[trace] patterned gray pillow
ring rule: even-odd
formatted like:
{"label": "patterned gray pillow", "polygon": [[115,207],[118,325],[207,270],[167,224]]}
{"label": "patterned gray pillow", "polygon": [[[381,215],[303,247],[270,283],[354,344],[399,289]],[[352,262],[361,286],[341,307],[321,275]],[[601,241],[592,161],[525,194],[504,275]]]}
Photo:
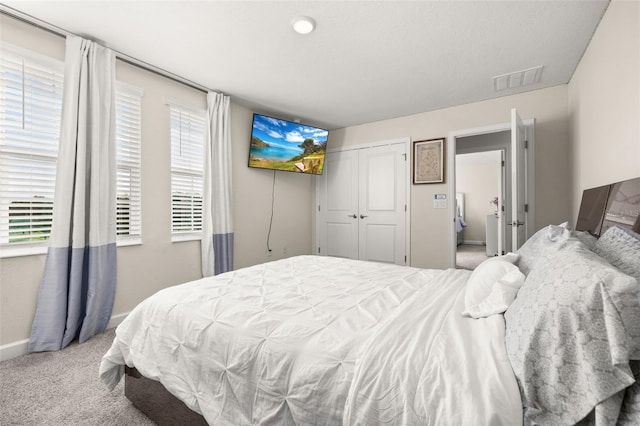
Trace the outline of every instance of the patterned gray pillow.
{"label": "patterned gray pillow", "polygon": [[638,281],[613,267],[573,237],[559,245],[552,255],[541,257],[529,274],[516,299],[506,312],[506,345],[509,357],[520,387],[525,413],[525,424],[574,424],[586,417],[599,405],[598,411],[616,411],[609,406],[617,404],[619,411],[622,398],[618,394],[631,385],[635,380],[629,366],[629,359],[640,359],[640,285]]}
{"label": "patterned gray pillow", "polygon": [[595,247],[596,241],[597,243],[597,238],[587,232],[583,231],[575,231],[573,235],[576,238],[582,242],[588,248],[593,251]]}
{"label": "patterned gray pillow", "polygon": [[640,236],[632,231],[615,226],[608,228],[605,232],[596,242],[593,249],[596,253],[627,274],[634,277],[640,282]]}
{"label": "patterned gray pillow", "polygon": [[532,236],[515,252],[520,255],[517,265],[523,274],[528,275],[530,271],[541,258],[550,255],[557,250],[561,243],[565,241],[572,235],[566,223],[559,225],[550,225],[538,231]]}

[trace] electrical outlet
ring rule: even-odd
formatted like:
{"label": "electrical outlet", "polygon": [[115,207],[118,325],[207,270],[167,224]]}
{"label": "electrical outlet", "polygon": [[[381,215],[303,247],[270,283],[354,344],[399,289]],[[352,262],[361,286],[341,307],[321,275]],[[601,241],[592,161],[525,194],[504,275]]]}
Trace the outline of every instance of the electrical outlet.
{"label": "electrical outlet", "polygon": [[266,252],[266,256],[267,258],[271,258],[272,256],[272,251],[271,249],[267,249]]}
{"label": "electrical outlet", "polygon": [[283,248],[282,252],[285,256],[287,253],[287,248],[286,244]]}

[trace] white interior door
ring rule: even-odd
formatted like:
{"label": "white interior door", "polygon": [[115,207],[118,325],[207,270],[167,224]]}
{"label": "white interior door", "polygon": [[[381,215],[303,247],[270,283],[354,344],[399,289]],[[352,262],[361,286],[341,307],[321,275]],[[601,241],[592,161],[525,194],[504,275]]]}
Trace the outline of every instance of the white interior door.
{"label": "white interior door", "polygon": [[317,224],[318,254],[355,259],[402,264],[407,264],[407,245],[408,209],[406,149],[407,144],[403,143],[379,145],[328,153],[325,159],[325,171],[318,181],[318,207]]}
{"label": "white interior door", "polygon": [[497,208],[498,212],[498,255],[504,254],[506,249],[505,244],[505,227],[506,223],[505,218],[505,202],[506,196],[505,192],[506,172],[505,149],[500,150],[500,158],[499,171],[500,169],[498,184],[498,188],[499,200]]}
{"label": "white interior door", "polygon": [[515,108],[511,110],[511,171],[512,209],[511,213],[512,239],[512,251],[516,250],[526,241],[526,213],[525,209],[526,191],[526,152],[525,148],[526,138],[526,127]]}
{"label": "white interior door", "polygon": [[358,181],[359,177],[358,166],[358,150],[337,152],[330,152],[326,154],[324,170],[318,189],[319,193],[318,235],[319,241],[319,254],[354,259],[358,259],[358,229],[359,223],[358,212]]}
{"label": "white interior door", "polygon": [[404,144],[388,145],[359,150],[360,187],[359,192],[359,257],[363,260],[401,264],[406,264],[405,240],[406,222],[406,192],[405,187],[406,149]]}

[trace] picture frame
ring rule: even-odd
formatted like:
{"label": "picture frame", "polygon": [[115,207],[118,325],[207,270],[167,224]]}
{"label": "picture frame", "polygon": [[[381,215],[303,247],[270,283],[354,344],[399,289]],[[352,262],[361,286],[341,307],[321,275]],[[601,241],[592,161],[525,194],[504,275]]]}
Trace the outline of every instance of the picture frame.
{"label": "picture frame", "polygon": [[445,183],[445,147],[446,139],[444,137],[433,139],[414,141],[413,146],[413,184],[424,184]]}

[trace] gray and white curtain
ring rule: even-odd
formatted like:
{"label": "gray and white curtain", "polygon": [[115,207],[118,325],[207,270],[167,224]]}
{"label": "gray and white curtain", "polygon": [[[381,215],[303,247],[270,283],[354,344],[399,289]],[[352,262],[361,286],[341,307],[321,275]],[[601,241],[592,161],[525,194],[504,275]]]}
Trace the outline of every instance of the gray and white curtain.
{"label": "gray and white curtain", "polygon": [[115,56],[111,50],[79,37],[68,37],[66,43],[63,107],[51,236],[38,298],[38,303],[29,341],[29,352],[59,350],[77,338],[81,342],[105,330],[111,316],[116,288],[116,234],[115,97]]}
{"label": "gray and white curtain", "polygon": [[230,122],[230,97],[219,93],[209,92],[207,96],[207,114],[208,128],[205,143],[203,212],[202,261],[202,272],[204,277],[229,271],[233,269],[233,259],[234,241],[232,207],[232,180]]}

